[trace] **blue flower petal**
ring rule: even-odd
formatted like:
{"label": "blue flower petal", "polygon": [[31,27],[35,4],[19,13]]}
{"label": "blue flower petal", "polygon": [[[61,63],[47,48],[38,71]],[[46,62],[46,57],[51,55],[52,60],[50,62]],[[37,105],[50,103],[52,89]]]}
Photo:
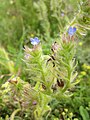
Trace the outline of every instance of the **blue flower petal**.
{"label": "blue flower petal", "polygon": [[76,28],[74,26],[73,30],[74,34],[76,32]]}
{"label": "blue flower petal", "polygon": [[38,37],[33,38],[36,40],[39,40]]}
{"label": "blue flower petal", "polygon": [[32,38],[30,38],[31,43],[33,41],[35,40]]}
{"label": "blue flower petal", "polygon": [[38,43],[41,41],[37,38],[39,37],[35,37],[34,40]]}
{"label": "blue flower petal", "polygon": [[73,36],[76,31],[76,28],[74,27],[70,27],[68,30],[68,34],[72,36]]}
{"label": "blue flower petal", "polygon": [[33,45],[37,45],[37,42],[34,41],[30,43]]}

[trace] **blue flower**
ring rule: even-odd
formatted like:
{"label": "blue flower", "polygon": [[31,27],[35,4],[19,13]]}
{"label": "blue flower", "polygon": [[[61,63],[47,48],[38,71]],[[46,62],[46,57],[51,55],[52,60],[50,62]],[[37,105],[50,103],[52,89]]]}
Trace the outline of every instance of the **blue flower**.
{"label": "blue flower", "polygon": [[76,30],[76,28],[74,27],[69,27],[68,32],[69,35],[72,36],[75,34]]}
{"label": "blue flower", "polygon": [[39,37],[34,37],[36,38],[30,38],[31,44],[34,45],[38,45],[40,41],[38,38]]}

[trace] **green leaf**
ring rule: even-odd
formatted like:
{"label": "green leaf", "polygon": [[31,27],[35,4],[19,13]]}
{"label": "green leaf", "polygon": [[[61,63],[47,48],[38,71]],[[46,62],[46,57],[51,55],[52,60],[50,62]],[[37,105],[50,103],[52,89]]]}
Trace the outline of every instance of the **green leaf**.
{"label": "green leaf", "polygon": [[79,110],[81,115],[83,119],[84,120],[90,120],[90,118],[88,113],[86,109],[82,106],[80,106]]}

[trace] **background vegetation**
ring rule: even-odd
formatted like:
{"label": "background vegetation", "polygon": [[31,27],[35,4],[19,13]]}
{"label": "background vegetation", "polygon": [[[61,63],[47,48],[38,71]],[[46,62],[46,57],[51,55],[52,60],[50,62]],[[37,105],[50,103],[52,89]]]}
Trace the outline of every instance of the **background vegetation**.
{"label": "background vegetation", "polygon": [[[25,45],[31,48],[30,39],[32,37],[36,37],[36,36],[40,39],[42,46],[43,54],[48,55],[52,54],[51,51],[51,47],[54,42],[58,42],[65,37],[67,39],[68,32],[67,32],[70,26],[75,26],[77,30],[74,39],[76,46],[77,44],[76,51],[75,57],[78,64],[76,69],[78,72],[78,76],[76,79],[80,81],[75,87],[72,91],[73,96],[58,101],[53,99],[49,104],[51,108],[50,112],[45,111],[43,118],[45,120],[60,120],[58,119],[65,120],[89,120],[90,118],[90,62],[90,8],[90,4],[89,0],[0,0],[0,88],[0,120],[14,120],[12,119],[19,120],[34,120],[33,110],[37,109],[30,104],[29,108],[23,104],[22,111],[21,113],[19,109],[20,101],[13,98],[13,91],[16,93],[16,98],[22,99],[26,102],[36,100],[38,95],[29,86],[28,90],[28,83],[32,88],[35,84],[35,80],[34,82],[30,77],[30,73],[25,69],[28,69],[23,61],[24,57],[24,49]],[[15,79],[12,81],[17,82],[16,78],[21,82],[15,86],[6,85],[8,80]],[[28,96],[33,96],[30,100]],[[24,88],[26,92],[23,92]],[[27,96],[27,92],[30,92]],[[23,90],[21,89],[23,85]],[[47,99],[43,97],[42,99]],[[18,97],[21,95],[21,98]],[[17,103],[12,103],[15,102],[17,101]],[[34,95],[31,94],[34,93]]]}

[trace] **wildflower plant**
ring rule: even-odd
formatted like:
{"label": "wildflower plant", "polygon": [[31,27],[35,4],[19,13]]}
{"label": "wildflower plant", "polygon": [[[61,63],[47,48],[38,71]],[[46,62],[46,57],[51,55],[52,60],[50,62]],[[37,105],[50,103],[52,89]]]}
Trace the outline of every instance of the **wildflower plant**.
{"label": "wildflower plant", "polygon": [[[78,74],[76,69],[77,65],[77,61],[76,61],[75,57],[77,46],[77,41],[76,43],[77,35],[86,35],[87,31],[85,30],[90,30],[90,20],[88,17],[89,3],[86,10],[85,0],[71,1],[67,2],[67,0],[63,1],[61,0],[55,1],[57,0],[52,0],[48,2],[47,0],[41,1],[43,0],[34,1],[32,0],[28,2],[19,0],[20,1],[14,1],[10,3],[10,4],[15,6],[16,16],[12,16],[14,21],[16,21],[17,15],[21,24],[17,27],[16,24],[14,29],[17,28],[20,26],[20,36],[14,38],[20,38],[21,45],[20,46],[20,59],[18,55],[18,59],[20,60],[22,59],[23,64],[26,64],[26,68],[22,67],[27,74],[28,71],[29,76],[30,80],[35,81],[33,86],[32,83],[26,82],[21,78],[20,74],[17,74],[17,70],[15,68],[15,63],[11,60],[6,52],[2,47],[0,50],[0,58],[1,56],[0,63],[3,65],[9,70],[11,74],[6,83],[1,85],[0,92],[0,101],[1,99],[0,107],[7,107],[11,110],[9,116],[5,116],[8,119],[14,120],[16,113],[19,119],[29,116],[31,120],[43,120],[45,115],[45,119],[48,119],[49,116],[52,110],[51,111],[50,103],[55,100],[59,102],[67,99],[73,96],[73,90],[80,81],[82,76],[83,79],[86,74],[82,71],[83,75],[77,80],[76,78]],[[31,33],[41,33],[40,39],[38,37],[30,38],[29,40],[31,48],[24,44],[24,59],[21,58],[22,54],[22,47],[24,43],[24,38],[29,34],[28,31],[31,31]],[[51,43],[51,37],[55,37],[55,40],[51,46],[51,53],[45,55],[42,48],[43,44],[47,46],[45,42],[39,40],[43,38],[42,37],[49,43]],[[67,110],[65,111],[56,112],[61,115],[63,115],[61,119],[67,118],[64,115],[68,113],[68,119],[73,119],[74,111],[69,114]],[[83,112],[87,111],[85,107],[85,110],[81,105],[80,112],[81,116],[84,118]],[[15,14],[11,9],[8,15]],[[25,79],[27,82],[28,75],[25,73]],[[85,93],[83,87],[82,86],[80,93],[83,91],[84,95]],[[12,39],[12,37],[6,34],[8,37],[8,39]],[[27,11],[31,11],[32,14],[28,14]],[[57,33],[60,33],[59,37],[56,37]],[[5,62],[2,61],[2,58],[5,58]],[[90,68],[87,65],[87,72]],[[24,10],[24,4],[27,7]],[[71,8],[73,7],[77,8],[74,10]],[[37,29],[40,24],[40,30]],[[16,10],[16,9],[20,7],[20,10]],[[69,14],[73,11],[73,15]],[[23,32],[27,33],[23,36]],[[89,93],[89,89],[87,89],[88,95]],[[58,120],[57,116],[54,120]],[[90,115],[87,115],[88,120]],[[7,38],[2,39],[5,41]],[[33,13],[34,17],[31,17]],[[10,30],[8,33],[12,33]],[[31,18],[31,23],[29,22]],[[73,5],[74,1],[75,5]]]}
{"label": "wildflower plant", "polygon": [[58,42],[60,43],[55,42],[52,46],[52,54],[50,55],[44,55],[42,49],[40,42],[39,44],[40,40],[36,37],[30,39],[32,46],[33,44],[32,48],[30,48],[27,46],[25,46],[25,57],[24,62],[26,63],[28,72],[29,72],[30,78],[31,79],[35,81],[35,84],[34,89],[39,95],[39,100],[37,108],[34,112],[36,119],[40,119],[42,120],[43,115],[48,111],[49,113],[50,109],[50,106],[48,106],[49,102],[53,100],[54,99],[58,100],[58,101],[64,98],[66,98],[73,94],[69,91],[80,81],[75,81],[77,74],[76,70],[75,72],[76,66],[76,64],[74,56],[75,54],[75,48],[76,44],[72,41],[65,42],[63,41]]}

